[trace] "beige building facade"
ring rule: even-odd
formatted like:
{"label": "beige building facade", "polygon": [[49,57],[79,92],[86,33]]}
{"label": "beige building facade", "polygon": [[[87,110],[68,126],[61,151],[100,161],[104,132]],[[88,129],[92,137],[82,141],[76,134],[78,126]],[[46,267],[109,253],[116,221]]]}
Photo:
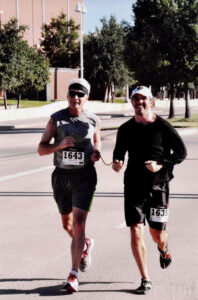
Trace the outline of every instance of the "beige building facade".
{"label": "beige building facade", "polygon": [[72,18],[76,24],[80,24],[80,13],[76,12],[75,9],[78,2],[83,3],[83,0],[21,0],[0,0],[0,16],[2,24],[6,23],[12,18],[16,18],[19,25],[26,25],[30,28],[26,32],[25,39],[27,39],[30,46],[39,46],[40,42],[41,34],[41,28],[44,23],[49,23],[52,17],[57,17],[62,12],[66,13],[67,19]]}
{"label": "beige building facade", "polygon": [[[81,20],[81,13],[74,11],[78,3],[82,4],[84,0],[15,0],[0,0],[0,23],[3,24],[7,23],[11,18],[16,18],[19,25],[27,25],[28,29],[26,30],[24,38],[27,40],[30,46],[35,46],[39,49],[41,38],[41,28],[43,24],[50,22],[51,18],[59,16],[61,12],[65,13],[68,20],[72,18],[76,24],[80,24]],[[79,69],[74,69],[50,68],[50,82],[47,84],[45,94],[45,100],[49,101],[58,99],[59,100],[63,100],[67,98],[67,90],[69,82],[74,78],[79,76]],[[82,27],[83,25],[83,13],[82,15]]]}

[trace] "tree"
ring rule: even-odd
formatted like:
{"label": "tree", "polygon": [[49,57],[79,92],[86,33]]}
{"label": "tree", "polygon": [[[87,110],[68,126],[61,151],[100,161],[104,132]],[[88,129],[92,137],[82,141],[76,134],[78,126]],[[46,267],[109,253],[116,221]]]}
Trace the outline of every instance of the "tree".
{"label": "tree", "polygon": [[[21,95],[31,89],[33,89],[37,91],[42,91],[45,87],[49,79],[49,65],[45,58],[36,48],[32,47],[30,47],[26,44],[23,44],[21,48],[17,53],[18,57],[17,62],[17,67],[15,72],[17,72],[16,77],[20,79],[18,87],[12,90],[17,94],[18,94],[18,103],[17,107],[18,109],[20,103]],[[19,68],[18,66],[19,63]]]}
{"label": "tree", "polygon": [[42,28],[42,34],[41,47],[42,51],[50,62],[51,67],[62,67],[75,68],[79,66],[79,35],[78,33],[79,29],[79,25],[75,25],[75,23],[71,18],[68,22],[64,13],[62,13],[56,18],[52,18],[50,24],[44,24]]}
{"label": "tree", "polygon": [[[27,27],[25,26],[21,26],[17,27],[17,23],[16,19],[11,19],[8,23],[2,26],[1,24],[0,33],[0,41],[1,39],[0,48],[0,86],[3,91],[4,99],[4,105],[6,110],[7,108],[7,90],[17,87],[19,83],[18,82],[15,77],[13,72],[15,72],[15,66],[11,62],[13,59],[13,52],[17,44],[20,40],[22,40],[24,33]],[[7,73],[10,72],[9,74]]]}
{"label": "tree", "polygon": [[0,86],[4,91],[4,98],[5,108],[7,108],[7,91],[18,94],[18,99],[17,108],[19,108],[20,104],[21,93],[33,87],[37,90],[43,89],[46,84],[48,80],[49,74],[49,66],[44,56],[40,53],[35,48],[29,47],[28,43],[23,39],[23,35],[26,28],[25,26],[17,27],[17,22],[15,19],[11,19],[0,31],[0,35],[2,42],[0,45]]}
{"label": "tree", "polygon": [[133,5],[133,9],[135,16],[135,25],[128,28],[127,43],[127,60],[131,69],[135,72],[136,79],[143,84],[155,86],[159,87],[164,85],[169,86],[171,101],[169,116],[170,118],[174,117],[174,109],[173,102],[175,90],[183,81],[183,83],[195,80],[195,59],[197,56],[198,43],[197,34],[197,28],[198,6],[197,0],[161,0],[151,1],[139,0]]}
{"label": "tree", "polygon": [[115,16],[111,16],[108,22],[106,18],[101,19],[102,25],[102,29],[100,30],[96,28],[96,34],[90,34],[86,37],[84,45],[85,67],[85,75],[88,80],[92,83],[96,83],[105,88],[106,92],[106,98],[108,102],[110,94],[113,102],[114,98],[114,86],[116,85],[122,87],[128,82],[129,73],[124,62],[124,50],[125,44],[124,42],[125,32],[122,25],[117,24]]}

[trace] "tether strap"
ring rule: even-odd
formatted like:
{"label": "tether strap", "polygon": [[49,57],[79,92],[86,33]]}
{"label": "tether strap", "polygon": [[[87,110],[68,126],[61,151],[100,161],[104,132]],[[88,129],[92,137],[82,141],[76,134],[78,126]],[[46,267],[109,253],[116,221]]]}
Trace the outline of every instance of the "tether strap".
{"label": "tether strap", "polygon": [[107,166],[108,166],[112,165],[113,162],[109,163],[106,163],[102,157],[101,155],[100,155],[102,162]]}

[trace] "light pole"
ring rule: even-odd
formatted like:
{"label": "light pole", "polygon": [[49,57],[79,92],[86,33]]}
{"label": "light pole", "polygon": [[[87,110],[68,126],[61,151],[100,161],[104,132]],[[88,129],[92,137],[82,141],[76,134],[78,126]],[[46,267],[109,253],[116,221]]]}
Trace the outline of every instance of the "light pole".
{"label": "light pole", "polygon": [[19,4],[18,0],[16,0],[16,13],[17,25],[18,30],[19,28]]}
{"label": "light pole", "polygon": [[82,23],[83,21],[83,14],[87,12],[87,11],[83,3],[80,3],[78,0],[77,7],[76,5],[75,11],[80,13],[80,66],[81,72],[80,77],[83,78],[84,76],[84,72],[83,55],[83,27],[82,29],[83,25]]}
{"label": "light pole", "polygon": [[67,0],[67,21],[69,21],[70,17],[69,10],[70,6],[68,5],[70,4],[69,1],[70,0]]}
{"label": "light pole", "polygon": [[0,28],[1,30],[2,20],[2,16],[4,12],[3,10],[0,10]]}
{"label": "light pole", "polygon": [[44,25],[45,21],[45,2],[46,1],[42,0],[42,25]]}

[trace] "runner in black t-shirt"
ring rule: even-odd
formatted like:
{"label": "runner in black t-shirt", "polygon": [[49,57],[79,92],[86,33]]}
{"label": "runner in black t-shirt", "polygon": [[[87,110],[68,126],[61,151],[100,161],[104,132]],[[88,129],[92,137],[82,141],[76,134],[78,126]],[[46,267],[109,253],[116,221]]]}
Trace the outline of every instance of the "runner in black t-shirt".
{"label": "runner in black t-shirt", "polygon": [[160,264],[163,269],[168,267],[171,262],[171,256],[168,247],[168,234],[166,230],[166,224],[168,220],[169,210],[168,206],[169,202],[169,182],[173,177],[172,173],[174,165],[183,161],[186,156],[186,149],[182,140],[175,129],[165,120],[153,113],[152,109],[154,102],[152,94],[149,88],[141,86],[132,91],[132,105],[134,109],[135,116],[127,122],[121,125],[118,131],[116,143],[113,155],[113,163],[112,167],[115,171],[119,172],[123,165],[126,152],[128,152],[128,161],[124,177],[125,212],[126,224],[130,227],[132,251],[139,269],[142,279],[141,286],[134,291],[138,294],[146,294],[152,287],[147,268],[147,256],[144,238],[144,230],[145,218],[148,222],[151,235],[155,243],[157,243],[160,254]]}

